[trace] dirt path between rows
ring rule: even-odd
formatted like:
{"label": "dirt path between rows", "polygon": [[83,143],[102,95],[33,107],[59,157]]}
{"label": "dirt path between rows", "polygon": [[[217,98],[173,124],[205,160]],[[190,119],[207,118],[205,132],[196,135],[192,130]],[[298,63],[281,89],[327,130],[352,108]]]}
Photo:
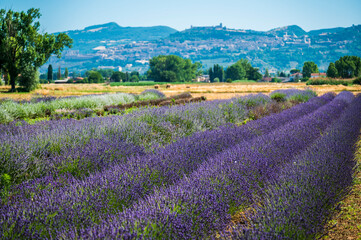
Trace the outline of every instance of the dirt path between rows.
{"label": "dirt path between rows", "polygon": [[329,239],[336,240],[361,240],[361,134],[360,139],[357,146],[356,158],[359,164],[357,168],[354,180],[354,185],[351,193],[347,196],[345,200],[341,202],[341,211],[339,215],[334,218],[335,219],[330,222],[330,226],[336,225],[331,229],[327,236],[324,237],[323,240]]}

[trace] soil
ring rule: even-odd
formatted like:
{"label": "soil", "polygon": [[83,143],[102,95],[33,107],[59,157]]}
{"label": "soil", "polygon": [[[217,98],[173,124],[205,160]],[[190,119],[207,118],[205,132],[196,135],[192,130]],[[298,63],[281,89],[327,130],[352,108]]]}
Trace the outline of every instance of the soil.
{"label": "soil", "polygon": [[326,239],[339,240],[361,240],[361,135],[358,144],[358,149],[356,153],[356,158],[359,164],[355,174],[354,180],[354,184],[352,192],[347,196],[345,200],[341,202],[341,210],[340,214],[333,219],[329,224],[330,226],[334,226],[325,237],[321,238],[324,240]]}

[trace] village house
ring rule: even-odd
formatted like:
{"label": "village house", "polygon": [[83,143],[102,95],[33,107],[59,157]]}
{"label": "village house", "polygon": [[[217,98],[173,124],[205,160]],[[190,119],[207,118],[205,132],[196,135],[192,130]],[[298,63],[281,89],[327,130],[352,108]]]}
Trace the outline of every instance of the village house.
{"label": "village house", "polygon": [[198,82],[210,82],[210,76],[208,75],[200,75],[202,76],[198,76],[196,80]]}
{"label": "village house", "polygon": [[311,73],[311,78],[318,78],[327,77],[326,73]]}
{"label": "village house", "polygon": [[266,82],[271,82],[272,81],[272,77],[263,77],[261,81]]}

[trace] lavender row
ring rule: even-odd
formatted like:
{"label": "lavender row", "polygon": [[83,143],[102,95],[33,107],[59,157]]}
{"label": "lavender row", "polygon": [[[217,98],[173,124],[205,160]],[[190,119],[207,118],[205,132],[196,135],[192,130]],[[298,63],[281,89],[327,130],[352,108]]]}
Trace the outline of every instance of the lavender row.
{"label": "lavender row", "polygon": [[[208,237],[213,234],[215,230],[221,231],[229,224],[231,215],[243,209],[258,200],[253,197],[259,194],[266,182],[279,172],[283,165],[288,163],[291,156],[295,155],[308,146],[319,137],[323,130],[338,118],[348,104],[343,100],[336,98],[330,103],[311,113],[268,134],[263,135],[248,142],[243,142],[211,158],[196,171],[188,177],[181,180],[176,184],[168,188],[162,189],[131,207],[122,213],[111,215],[103,222],[90,228],[70,231],[66,227],[58,234],[67,238],[89,238],[93,239],[102,238],[110,239],[119,238],[126,239],[130,238],[185,239],[195,238],[200,239]],[[346,95],[352,98],[349,93],[342,93],[340,99]]]}
{"label": "lavender row", "polygon": [[303,90],[295,89],[279,89],[281,90],[276,90],[271,93],[270,96],[272,99],[276,99],[280,100],[284,99],[285,100],[290,100],[307,101],[311,98],[315,96],[315,92],[310,89]]}
{"label": "lavender row", "polygon": [[325,225],[331,218],[337,209],[337,205],[350,190],[352,185],[354,170],[356,163],[354,159],[355,146],[361,126],[361,95],[359,95],[338,121],[329,128],[321,138],[316,141],[313,145],[294,158],[281,172],[279,177],[267,189],[263,207],[255,206],[256,215],[250,217],[250,221],[254,224],[247,228],[240,226],[234,231],[233,238],[242,239],[314,239],[319,237],[326,232]]}
{"label": "lavender row", "polygon": [[[200,133],[196,134],[190,138],[186,138],[170,145],[163,149],[156,151],[156,154],[150,154],[150,160],[144,162],[155,162],[156,166],[161,159],[169,164],[174,162],[176,164],[183,159],[189,159],[189,162],[197,163],[210,156],[215,153],[234,145],[238,141],[246,141],[258,135],[268,132],[277,127],[300,116],[315,109],[333,98],[333,94],[331,93],[302,106],[293,108],[291,111],[287,111],[275,117],[269,117],[261,121],[254,123],[250,123],[246,126],[242,128],[237,128],[233,125],[227,125],[221,126],[219,130],[215,130],[211,132]],[[77,168],[78,172],[95,169],[89,166],[96,166],[98,170],[109,167],[109,164],[117,164],[121,161],[108,161],[105,163],[96,159],[103,155],[98,151],[103,151],[101,147],[97,146],[92,149],[92,143],[88,144],[83,148],[64,148],[62,153],[51,158],[49,162],[59,166],[62,162],[67,163],[72,163],[76,159]],[[138,150],[136,155],[144,159],[140,150]],[[180,174],[191,171],[193,170],[183,170]],[[111,152],[112,147],[108,148],[105,152]],[[116,152],[121,152],[118,148]],[[187,167],[189,164],[185,164]]]}
{"label": "lavender row", "polygon": [[146,90],[139,95],[123,93],[109,94],[98,94],[79,96],[62,97],[58,98],[49,96],[33,98],[29,101],[25,100],[17,101],[9,99],[0,99],[0,123],[8,123],[14,120],[44,117],[48,116],[58,110],[65,109],[69,110],[76,109],[97,109],[102,108],[107,105],[116,104],[123,104],[138,101],[156,99],[165,97],[164,94],[157,90]]}
{"label": "lavender row", "polygon": [[[18,186],[13,192],[20,192],[10,200],[3,212],[8,212],[8,222],[15,221],[15,233],[19,233],[23,229],[26,234],[30,234],[29,226],[39,225],[42,230],[46,229],[43,234],[51,234],[48,232],[70,226],[77,228],[86,227],[98,222],[108,214],[113,214],[121,211],[139,199],[151,193],[155,187],[160,187],[171,184],[197,168],[204,160],[217,153],[240,142],[245,142],[259,135],[270,131],[287,122],[291,121],[311,112],[330,101],[334,98],[332,94],[328,94],[314,99],[307,103],[298,105],[277,115],[272,115],[261,120],[252,122],[239,128],[232,126],[226,126],[216,130],[199,133],[191,137],[185,138],[160,150],[155,154],[150,154],[146,156],[133,158],[125,164],[116,165],[105,171],[96,174],[92,174],[84,180],[78,180],[71,177],[55,179],[51,176]],[[50,225],[48,217],[56,213]],[[21,218],[16,219],[21,212]],[[64,222],[69,225],[63,226]]]}
{"label": "lavender row", "polygon": [[[79,121],[74,120],[50,121],[33,125],[26,125],[20,126],[8,125],[0,136],[0,150],[1,154],[0,159],[0,174],[9,174],[15,183],[42,176],[50,171],[55,171],[60,168],[64,171],[73,172],[78,170],[71,170],[75,166],[81,171],[93,171],[106,166],[101,166],[102,160],[93,168],[89,169],[83,164],[83,160],[88,160],[85,164],[89,165],[98,160],[94,158],[96,154],[103,158],[107,158],[109,152],[120,152],[116,149],[129,144],[133,150],[136,146],[145,147],[149,150],[168,144],[180,138],[191,134],[209,129],[213,129],[230,122],[244,121],[249,111],[247,106],[251,103],[258,104],[269,101],[269,97],[259,94],[228,100],[222,100],[181,106],[144,109],[128,115],[99,118],[90,118]],[[103,139],[110,139],[114,148],[105,153],[98,145]],[[94,152],[94,157],[89,157],[87,151]]]}

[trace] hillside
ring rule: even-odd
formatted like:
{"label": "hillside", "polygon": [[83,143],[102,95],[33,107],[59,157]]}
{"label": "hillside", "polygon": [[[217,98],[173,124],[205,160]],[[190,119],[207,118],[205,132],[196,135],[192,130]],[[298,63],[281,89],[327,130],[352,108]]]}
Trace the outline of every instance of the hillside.
{"label": "hillside", "polygon": [[270,30],[271,31],[265,32],[268,34],[280,37],[282,37],[287,34],[287,35],[291,35],[302,36],[308,34],[302,28],[296,25],[290,25],[292,26],[287,26]]}
{"label": "hillside", "polygon": [[333,62],[342,56],[349,55],[361,56],[361,25],[354,25],[350,27],[314,30],[307,32],[297,25],[286,26],[266,31],[258,31],[227,28],[221,24],[217,26],[195,27],[180,31],[165,26],[145,27],[120,27],[116,22],[88,27],[82,30],[76,30],[67,32],[74,40],[73,48],[64,52],[62,59],[53,58],[40,70],[45,72],[48,64],[66,66],[71,70],[82,71],[96,67],[122,67],[123,71],[137,71],[144,72],[148,70],[148,60],[155,56],[173,54],[201,62],[205,70],[216,63],[226,67],[242,58],[246,58],[263,71],[267,67],[271,72],[280,71],[286,71],[293,68],[301,68],[305,61],[315,61],[321,70],[326,70],[329,63]]}
{"label": "hillside", "polygon": [[178,31],[174,29],[166,26],[142,27],[120,27],[117,23],[111,22],[106,24],[90,26],[82,30],[67,31],[69,32],[65,32],[76,41],[80,41],[109,40],[118,40],[127,39],[135,41],[147,41],[160,39],[168,36],[173,33]]}
{"label": "hillside", "polygon": [[166,26],[140,27],[120,27],[116,22],[111,22],[105,24],[90,26],[82,30],[75,30],[66,32],[74,41],[74,49],[78,49],[82,52],[89,53],[91,49],[98,46],[102,42],[109,42],[108,44],[114,43],[116,41],[149,41],[161,39],[167,37],[171,34],[178,31],[174,29]]}

